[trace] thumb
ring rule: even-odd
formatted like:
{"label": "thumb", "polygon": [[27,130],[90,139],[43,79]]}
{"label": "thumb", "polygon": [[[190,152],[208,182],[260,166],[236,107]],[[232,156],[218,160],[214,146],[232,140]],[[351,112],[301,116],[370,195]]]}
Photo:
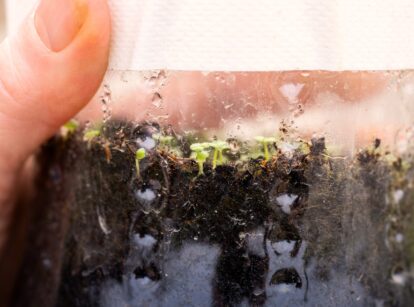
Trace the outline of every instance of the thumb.
{"label": "thumb", "polygon": [[36,10],[27,17],[17,33],[6,39],[0,46],[0,170],[8,172],[19,166],[37,147],[54,133],[56,129],[77,113],[93,96],[100,85],[107,66],[110,35],[110,22],[108,6],[105,0],[42,0]]}

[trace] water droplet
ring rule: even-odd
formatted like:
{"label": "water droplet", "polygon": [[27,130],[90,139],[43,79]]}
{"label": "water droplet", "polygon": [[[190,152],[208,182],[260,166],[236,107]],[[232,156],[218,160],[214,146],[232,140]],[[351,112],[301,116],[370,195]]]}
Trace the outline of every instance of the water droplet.
{"label": "water droplet", "polygon": [[253,294],[254,296],[258,296],[262,295],[265,291],[265,290],[260,288],[256,288],[255,290],[254,288]]}
{"label": "water droplet", "polygon": [[138,190],[136,193],[136,197],[139,201],[144,203],[145,204],[149,204],[153,202],[156,198],[156,194],[152,189],[148,188],[147,188],[143,190]]}
{"label": "water droplet", "polygon": [[400,272],[398,273],[394,273],[392,276],[392,282],[398,285],[403,286],[405,285],[407,278],[406,274],[404,272]]}
{"label": "water droplet", "polygon": [[157,108],[161,108],[163,103],[163,99],[160,93],[156,92],[153,95],[152,100],[152,104]]}
{"label": "water droplet", "polygon": [[97,208],[97,212],[98,220],[99,225],[102,231],[105,235],[109,235],[111,232],[111,231],[108,226],[106,222],[106,221],[105,217],[101,214],[99,208]]}
{"label": "water droplet", "polygon": [[280,87],[279,90],[283,96],[287,99],[289,103],[294,104],[298,103],[299,100],[298,97],[304,86],[304,84],[300,84],[288,83],[289,84],[285,84]]}
{"label": "water droplet", "polygon": [[146,277],[142,277],[144,278],[137,278],[137,284],[138,282],[140,286],[146,286],[152,283],[153,282],[150,278]]}
{"label": "water droplet", "polygon": [[400,233],[398,233],[397,235],[396,233],[395,240],[397,243],[402,243],[402,242],[404,239],[404,235]]}
{"label": "water droplet", "polygon": [[165,85],[165,81],[167,77],[167,75],[165,71],[163,70],[154,70],[150,72],[149,75],[144,76],[144,78],[148,80],[150,86],[154,88],[160,88],[164,86]]}
{"label": "water droplet", "polygon": [[294,249],[296,242],[297,241],[283,240],[282,241],[278,241],[271,244],[273,249],[279,254],[285,254],[289,253]]}
{"label": "water droplet", "polygon": [[399,189],[393,192],[393,199],[396,204],[400,203],[404,196],[404,191],[400,189]]}
{"label": "water droplet", "polygon": [[152,138],[147,136],[147,137],[137,139],[137,143],[140,147],[145,149],[149,151],[155,148],[156,144],[156,141]]}
{"label": "water droplet", "polygon": [[298,143],[288,142],[282,142],[279,146],[279,147],[282,152],[283,153],[288,156],[292,156],[296,149],[297,150],[299,148],[299,144]]}
{"label": "water droplet", "polygon": [[299,103],[296,107],[296,108],[293,109],[293,117],[298,117],[304,113],[304,110],[302,105],[300,104]]}
{"label": "water droplet", "polygon": [[103,92],[101,96],[100,95],[100,100],[102,107],[101,107],[103,114],[103,122],[106,123],[111,118],[112,114],[112,110],[110,105],[112,101],[112,96],[111,91],[109,85],[106,85],[106,83],[103,87]]}
{"label": "water droplet", "polygon": [[294,291],[295,290],[295,286],[292,284],[280,284],[275,286],[276,290],[276,292],[283,293],[289,293]]}
{"label": "water droplet", "polygon": [[263,228],[259,228],[247,234],[246,235],[246,242],[247,250],[250,254],[255,255],[261,257],[265,257],[265,253],[264,246],[263,241],[264,243],[264,234],[265,232]]}
{"label": "water droplet", "polygon": [[291,207],[294,203],[298,197],[298,195],[290,194],[284,193],[286,194],[279,195],[276,199],[276,200],[278,204],[281,208],[284,213],[289,214],[291,213]]}
{"label": "water droplet", "polygon": [[139,234],[134,234],[133,238],[133,242],[139,247],[141,247],[151,249],[156,244],[157,240],[152,236],[148,234],[146,234],[143,236]]}

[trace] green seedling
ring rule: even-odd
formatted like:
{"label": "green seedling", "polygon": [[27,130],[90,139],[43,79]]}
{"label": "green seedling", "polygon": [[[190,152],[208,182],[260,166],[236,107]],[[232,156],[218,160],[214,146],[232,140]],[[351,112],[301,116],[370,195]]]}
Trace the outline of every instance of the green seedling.
{"label": "green seedling", "polygon": [[190,146],[190,149],[194,152],[198,152],[204,150],[208,150],[211,146],[211,144],[207,142],[203,142],[205,143],[195,143]]}
{"label": "green seedling", "polygon": [[194,152],[195,156],[195,161],[196,159],[199,169],[198,177],[199,176],[204,174],[203,167],[204,169],[204,164],[206,161],[209,155],[208,149],[211,145],[208,143],[195,143],[190,146],[190,149]]}
{"label": "green seedling", "polygon": [[71,133],[75,132],[78,127],[79,127],[79,123],[75,120],[73,119],[69,121],[62,127],[64,128],[70,133]]}
{"label": "green seedling", "polygon": [[174,139],[173,136],[172,136],[166,135],[168,136],[161,136],[159,140],[162,145],[167,146],[171,146],[173,139]]}
{"label": "green seedling", "polygon": [[167,145],[171,144],[173,139],[174,139],[173,136],[167,135],[155,134],[151,136],[160,142],[160,144]]}
{"label": "green seedling", "polygon": [[84,132],[83,140],[86,142],[88,142],[88,146],[89,150],[91,148],[92,140],[93,140],[101,135],[101,128],[100,126],[98,127],[90,128]]}
{"label": "green seedling", "polygon": [[92,129],[90,129],[85,132],[84,135],[84,140],[90,142],[95,138],[100,136],[101,132],[100,129],[96,128]]}
{"label": "green seedling", "polygon": [[69,121],[61,127],[61,133],[63,137],[63,138],[67,138],[70,134],[72,134],[76,131],[79,126],[79,123],[75,120],[73,119]]}
{"label": "green seedling", "polygon": [[140,169],[140,161],[144,159],[146,156],[146,150],[143,148],[141,148],[137,150],[135,154],[135,161],[137,177],[140,178],[141,178]]}
{"label": "green seedling", "polygon": [[182,153],[179,145],[177,145],[177,141],[174,136],[170,135],[154,134],[152,136],[153,139],[157,140],[158,146],[159,149],[165,152],[168,152],[168,154],[178,157],[182,156]]}
{"label": "green seedling", "polygon": [[153,139],[158,140],[159,143],[162,147],[167,148],[171,148],[174,137],[169,135],[153,134],[152,137]]}
{"label": "green seedling", "polygon": [[213,169],[215,169],[217,165],[222,165],[223,163],[223,151],[226,149],[230,148],[228,143],[223,141],[216,140],[216,141],[211,142],[210,145],[213,149],[214,148],[213,160],[212,165]]}
{"label": "green seedling", "polygon": [[268,161],[270,159],[269,148],[269,144],[274,143],[276,142],[276,138],[272,137],[268,137],[258,136],[254,139],[258,142],[263,146],[264,157],[265,161]]}

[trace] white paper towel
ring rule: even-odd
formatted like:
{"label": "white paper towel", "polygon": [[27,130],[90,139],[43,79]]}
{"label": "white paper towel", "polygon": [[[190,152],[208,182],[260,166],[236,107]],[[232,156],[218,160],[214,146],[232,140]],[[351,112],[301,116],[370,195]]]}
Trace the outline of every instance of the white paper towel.
{"label": "white paper towel", "polygon": [[[109,0],[113,21],[113,36],[110,68],[118,70],[136,70],[161,69],[216,71],[267,71],[290,70],[373,70],[406,69],[414,68],[414,0]],[[8,0],[9,28],[14,29],[35,0]]]}

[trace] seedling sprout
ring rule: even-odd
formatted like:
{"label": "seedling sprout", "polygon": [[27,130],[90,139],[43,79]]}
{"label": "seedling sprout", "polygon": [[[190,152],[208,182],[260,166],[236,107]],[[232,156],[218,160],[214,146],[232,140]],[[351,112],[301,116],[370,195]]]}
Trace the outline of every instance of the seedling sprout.
{"label": "seedling sprout", "polygon": [[153,139],[158,140],[159,144],[163,147],[168,149],[171,148],[172,144],[172,142],[174,139],[174,137],[170,135],[155,134],[151,136]]}
{"label": "seedling sprout", "polygon": [[212,165],[214,170],[215,169],[217,165],[222,165],[223,163],[223,150],[227,149],[229,148],[229,144],[226,142],[217,140],[212,142],[211,141],[210,145],[213,149],[214,148],[213,160]]}
{"label": "seedling sprout", "polygon": [[100,136],[101,132],[100,129],[95,128],[93,129],[87,130],[84,134],[84,140],[90,142],[95,138]]}
{"label": "seedling sprout", "polygon": [[79,124],[76,120],[72,119],[62,126],[61,131],[61,133],[64,139],[66,139],[69,135],[74,133],[79,126]]}
{"label": "seedling sprout", "polygon": [[146,156],[146,152],[144,148],[141,148],[137,150],[135,154],[135,161],[137,176],[139,178],[141,178],[140,171],[140,161],[143,160]]}
{"label": "seedling sprout", "polygon": [[263,145],[264,158],[266,162],[267,161],[270,159],[269,148],[269,144],[276,142],[276,138],[272,137],[268,137],[258,136],[254,139],[258,142]]}
{"label": "seedling sprout", "polygon": [[207,159],[209,155],[208,149],[211,145],[208,143],[195,143],[190,146],[190,148],[195,154],[195,159],[197,162],[199,169],[198,177],[199,176],[204,174],[203,168],[204,164]]}

